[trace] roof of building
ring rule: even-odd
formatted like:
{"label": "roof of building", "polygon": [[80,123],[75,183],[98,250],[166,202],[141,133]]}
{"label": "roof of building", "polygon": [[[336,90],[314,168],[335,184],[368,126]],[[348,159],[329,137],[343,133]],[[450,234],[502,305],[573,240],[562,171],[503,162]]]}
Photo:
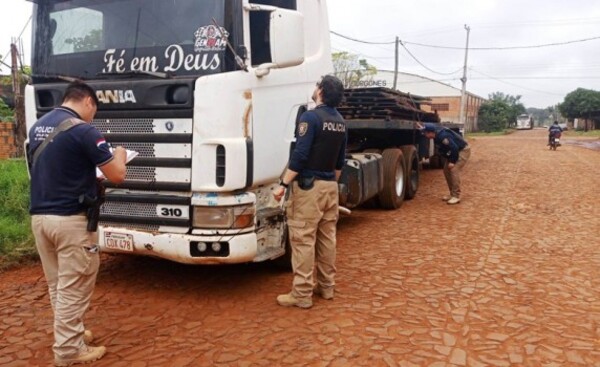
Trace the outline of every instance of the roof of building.
{"label": "roof of building", "polygon": [[[429,97],[461,97],[461,90],[448,84],[422,76],[414,74],[402,72],[398,72],[397,89],[403,92]],[[394,71],[384,70],[378,70],[377,74],[373,76],[373,80],[385,80],[389,88],[393,87]],[[468,91],[467,94],[475,98],[486,100],[486,98],[477,95]]]}

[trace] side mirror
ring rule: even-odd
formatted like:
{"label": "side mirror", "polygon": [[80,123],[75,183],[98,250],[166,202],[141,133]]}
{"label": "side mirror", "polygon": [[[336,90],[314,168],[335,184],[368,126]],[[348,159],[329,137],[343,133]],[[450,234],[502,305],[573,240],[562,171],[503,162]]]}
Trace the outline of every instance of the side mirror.
{"label": "side mirror", "polygon": [[296,66],[302,64],[305,58],[304,51],[304,16],[299,12],[286,9],[276,8],[270,12],[270,42],[271,58],[272,62],[259,65],[256,71],[256,76],[261,77],[268,75],[271,69],[284,68]]}

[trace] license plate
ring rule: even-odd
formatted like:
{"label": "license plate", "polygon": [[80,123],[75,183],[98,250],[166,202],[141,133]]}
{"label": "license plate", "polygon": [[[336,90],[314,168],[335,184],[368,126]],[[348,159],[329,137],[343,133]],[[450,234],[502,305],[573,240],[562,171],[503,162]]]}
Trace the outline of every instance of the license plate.
{"label": "license plate", "polygon": [[134,252],[133,241],[133,236],[128,234],[124,234],[111,232],[104,232],[104,244],[107,249],[124,251],[129,252]]}

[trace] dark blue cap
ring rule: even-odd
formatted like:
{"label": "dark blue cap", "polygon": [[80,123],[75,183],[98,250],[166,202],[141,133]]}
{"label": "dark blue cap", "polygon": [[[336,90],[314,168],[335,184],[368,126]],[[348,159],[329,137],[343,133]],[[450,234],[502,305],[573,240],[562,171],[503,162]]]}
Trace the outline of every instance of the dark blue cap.
{"label": "dark blue cap", "polygon": [[434,124],[430,123],[424,123],[423,126],[424,126],[422,130],[424,132],[435,132],[436,130],[436,128]]}

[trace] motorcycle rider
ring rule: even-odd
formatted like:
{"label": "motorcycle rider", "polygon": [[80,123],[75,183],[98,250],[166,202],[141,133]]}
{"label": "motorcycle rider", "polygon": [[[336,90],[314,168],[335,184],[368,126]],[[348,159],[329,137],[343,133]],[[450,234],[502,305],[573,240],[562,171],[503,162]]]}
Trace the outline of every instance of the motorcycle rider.
{"label": "motorcycle rider", "polygon": [[552,137],[559,138],[560,138],[561,134],[564,130],[559,126],[558,121],[555,120],[553,124],[548,129],[549,134],[548,137],[548,147],[551,143],[551,141]]}

